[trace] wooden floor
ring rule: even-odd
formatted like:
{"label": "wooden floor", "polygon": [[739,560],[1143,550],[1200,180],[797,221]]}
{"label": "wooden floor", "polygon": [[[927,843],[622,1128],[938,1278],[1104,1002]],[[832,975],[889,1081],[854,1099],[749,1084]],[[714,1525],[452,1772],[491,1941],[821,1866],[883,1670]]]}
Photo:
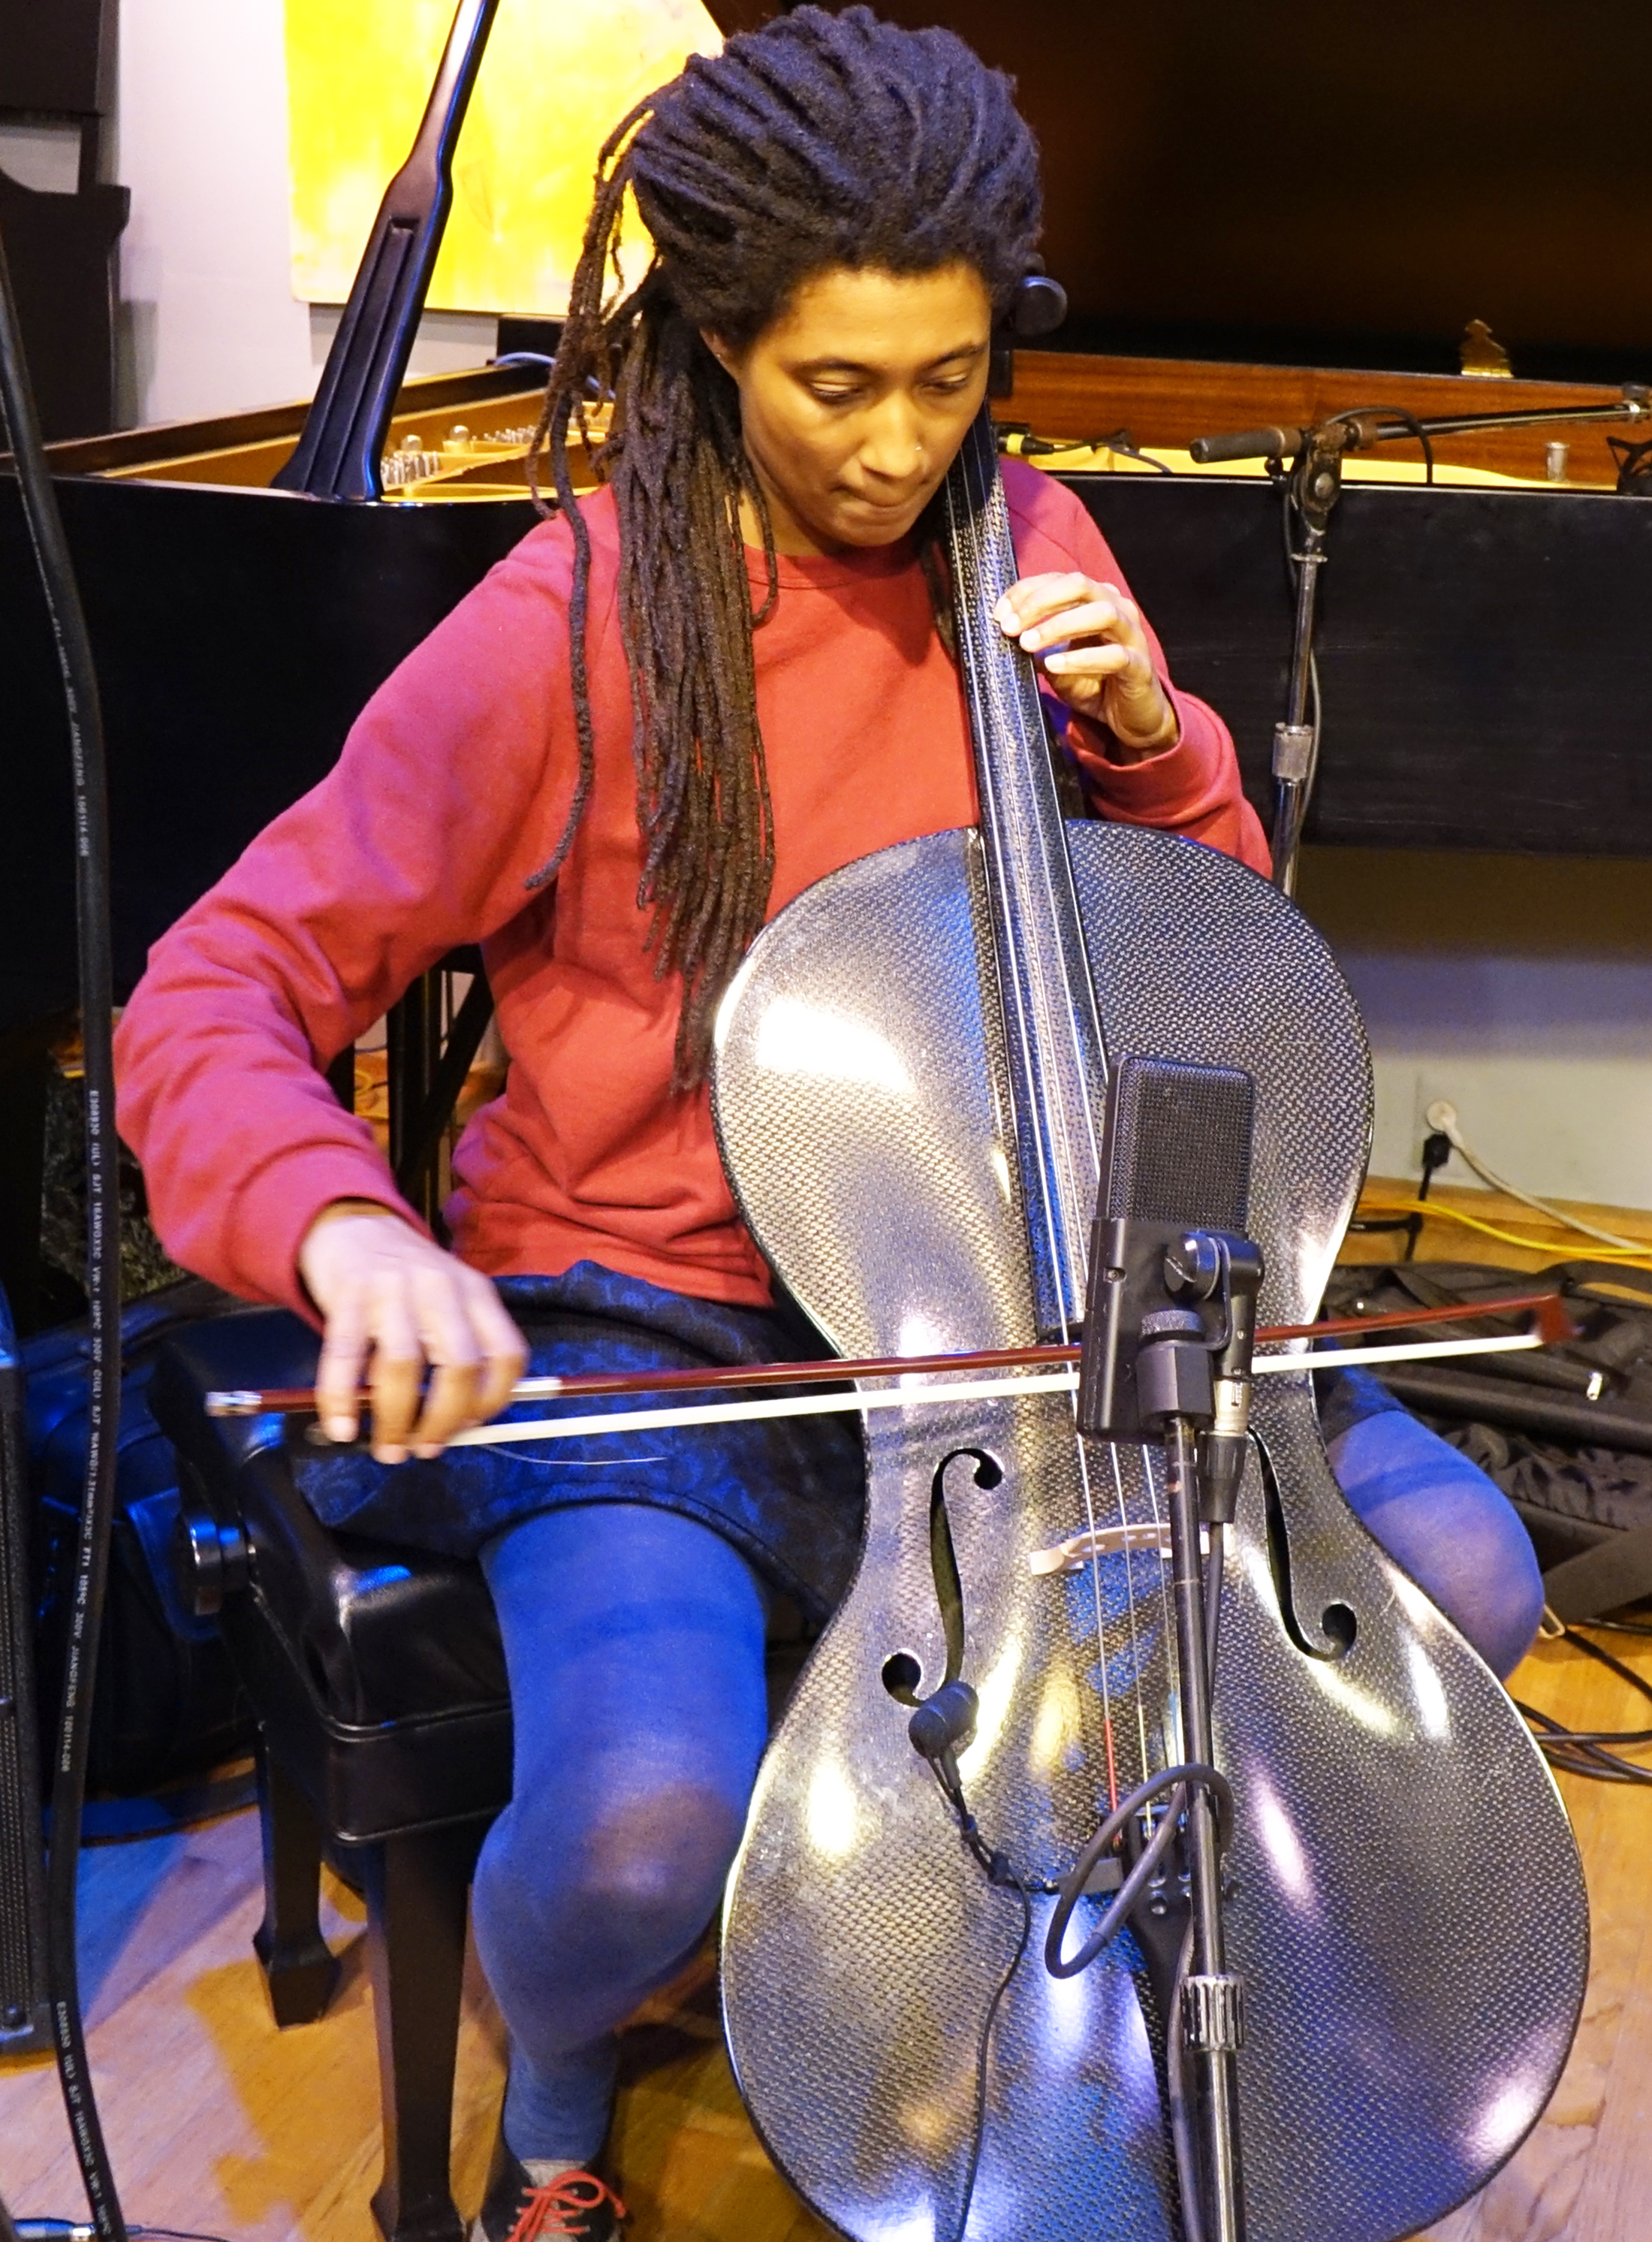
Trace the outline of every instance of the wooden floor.
{"label": "wooden floor", "polygon": [[[330,1887],[326,1928],[345,1968],[336,2005],[320,2024],[278,2034],[271,2024],[249,1943],[259,1914],[257,1820],[247,1812],[177,1836],[89,1850],[84,1863],[83,1968],[94,2071],[129,2220],[244,2242],[374,2242],[367,2202],[378,2177],[377,2079],[359,1906],[343,1887]],[[1562,1777],[1592,1893],[1595,1960],[1584,2021],[1563,2080],[1534,2135],[1483,2195],[1430,2232],[1435,2242],[1632,2242],[1652,2234],[1652,1791]],[[827,2235],[769,2165],[742,2113],[720,2046],[710,1957],[637,2018],[627,2033],[616,2149],[636,2242],[804,2242]],[[52,2067],[43,2061],[0,2065],[0,2195],[17,2216],[84,2216]],[[475,1968],[468,1977],[453,2139],[456,2196],[467,2213],[478,2198],[502,2086],[501,2031]],[[1542,1644],[1515,1680],[1515,1692],[1578,1728],[1652,1726],[1645,1702],[1567,1643]],[[1522,1264],[1531,1267],[1576,1250],[1562,1232],[1509,1204],[1455,1191],[1449,1201],[1546,1241]],[[1423,1257],[1519,1260],[1443,1221],[1424,1234]],[[1652,1681],[1652,1642],[1615,1637],[1621,1654]],[[1387,1257],[1388,1242],[1354,1240],[1360,1259]],[[1393,1203],[1404,1187],[1374,1185],[1368,1198]]]}
{"label": "wooden floor", "polygon": [[[94,2071],[129,2219],[248,2242],[373,2242],[368,2201],[378,2175],[376,2075],[358,1904],[339,1886],[331,1890],[327,1930],[346,1965],[336,2006],[322,2023],[278,2034],[270,2021],[249,1942],[259,1912],[257,1821],[246,1812],[177,1836],[91,1850],[84,1860],[84,1965]],[[1535,2133],[1481,2198],[1432,2231],[1438,2242],[1629,2242],[1652,2232],[1652,1921],[1646,1868],[1652,1858],[1652,1791],[1561,1778],[1585,1860],[1593,1907],[1594,1968],[1584,2021],[1563,2081]],[[720,2046],[710,1958],[636,2019],[627,2034],[617,2149],[637,2242],[803,2242],[827,2235],[774,2173],[746,2123]],[[80,2218],[84,2209],[52,2068],[44,2061],[0,2065],[0,2194],[17,2215]],[[467,1989],[454,2133],[455,2192],[467,2212],[478,2198],[502,2082],[499,2024],[475,1970]],[[1645,1702],[1568,1644],[1542,1645],[1516,1678],[1516,1692],[1576,1726],[1642,1726]],[[1652,1638],[1629,1660],[1652,1680]]]}
{"label": "wooden floor", "polygon": [[[359,1903],[331,1881],[324,1926],[345,1969],[333,2008],[319,2024],[278,2033],[272,2024],[249,1942],[260,1913],[258,1828],[251,1810],[178,1836],[88,1851],[83,1873],[83,1975],[94,2078],[128,2221],[247,2242],[375,2242],[368,2201],[378,2176],[377,2076]],[[616,2148],[637,2242],[796,2242],[826,2234],[774,2172],[747,2125],[720,2046],[713,1959],[709,1956],[633,2021],[626,2034]],[[50,2062],[0,2063],[0,2195],[16,2217],[84,2218],[84,2202]],[[472,1957],[467,1977],[453,2137],[455,2195],[468,2214],[480,2196],[503,2082],[502,2032]]]}

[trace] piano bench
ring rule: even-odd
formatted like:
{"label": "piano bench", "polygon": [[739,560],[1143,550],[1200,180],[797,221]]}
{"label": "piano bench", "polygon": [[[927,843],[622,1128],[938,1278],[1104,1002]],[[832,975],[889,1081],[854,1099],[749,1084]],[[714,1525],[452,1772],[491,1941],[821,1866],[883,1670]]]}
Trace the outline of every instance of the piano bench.
{"label": "piano bench", "polygon": [[324,1852],[361,1883],[367,1900],[367,1946],[380,2065],[385,2167],[371,2207],[385,2242],[463,2242],[450,2184],[449,2147],[469,1883],[484,1835],[512,1791],[511,1718],[503,1657],[491,1601],[478,1565],[329,1531],[307,1507],[295,1485],[280,1420],[209,1418],[204,1398],[212,1389],[304,1386],[313,1381],[318,1340],[305,1325],[285,1312],[251,1308],[195,1325],[170,1341],[155,1370],[150,1406],[177,1453],[184,1519],[178,1556],[186,1601],[216,1616],[257,1721],[265,1909],[255,1942],[278,2027],[311,2021],[324,2013],[338,1970],[320,1932],[318,1907]]}

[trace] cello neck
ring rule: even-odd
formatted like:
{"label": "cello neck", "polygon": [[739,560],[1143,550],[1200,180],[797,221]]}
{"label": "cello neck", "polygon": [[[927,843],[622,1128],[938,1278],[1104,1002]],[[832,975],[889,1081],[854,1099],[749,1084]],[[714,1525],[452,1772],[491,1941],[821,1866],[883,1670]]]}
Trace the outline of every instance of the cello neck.
{"label": "cello neck", "polygon": [[969,713],[981,816],[980,832],[993,940],[1001,1002],[1017,1159],[1031,1253],[1037,1323],[1041,1335],[1066,1337],[1082,1319],[1089,1236],[1098,1188],[1105,1056],[1040,696],[1032,664],[993,621],[993,608],[1018,573],[989,414],[984,407],[946,477],[941,503],[952,577],[959,658]]}

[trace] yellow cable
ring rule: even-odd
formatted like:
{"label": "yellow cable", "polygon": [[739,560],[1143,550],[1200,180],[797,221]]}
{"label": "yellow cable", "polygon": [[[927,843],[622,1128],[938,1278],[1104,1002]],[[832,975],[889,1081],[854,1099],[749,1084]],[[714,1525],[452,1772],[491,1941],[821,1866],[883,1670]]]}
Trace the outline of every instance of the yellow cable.
{"label": "yellow cable", "polygon": [[[1357,1212],[1361,1215],[1383,1216],[1420,1212],[1428,1218],[1456,1222],[1488,1236],[1522,1249],[1540,1253],[1555,1253],[1563,1247],[1564,1240],[1520,1236],[1435,1200],[1414,1200],[1396,1205],[1361,1205]],[[1587,1252],[1572,1257],[1604,1261],[1624,1261],[1635,1265],[1652,1266],[1652,1240],[1640,1250],[1594,1245]]]}

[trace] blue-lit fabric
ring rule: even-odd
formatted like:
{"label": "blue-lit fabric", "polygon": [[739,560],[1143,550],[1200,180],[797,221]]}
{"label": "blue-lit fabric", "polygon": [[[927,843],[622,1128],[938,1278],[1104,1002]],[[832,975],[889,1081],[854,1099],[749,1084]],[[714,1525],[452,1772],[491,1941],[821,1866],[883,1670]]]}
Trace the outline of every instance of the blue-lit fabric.
{"label": "blue-lit fabric", "polygon": [[[328,1527],[468,1557],[505,1527],[550,1508],[620,1501],[671,1509],[713,1527],[813,1619],[823,1618],[846,1588],[859,1551],[864,1489],[863,1456],[857,1420],[847,1414],[452,1450],[441,1459],[382,1467],[364,1452],[292,1451],[297,1482],[310,1506]],[[500,1279],[499,1292],[528,1339],[534,1375],[819,1359],[827,1352],[813,1326],[793,1306],[759,1310],[687,1298],[585,1262],[555,1278],[520,1277]],[[519,1404],[506,1415],[528,1419],[644,1406],[633,1399]]]}
{"label": "blue-lit fabric", "polygon": [[752,1568],[719,1534],[671,1510],[613,1502],[545,1513],[507,1531],[482,1552],[499,1619],[515,1715],[513,1800],[484,1843],[472,1903],[478,1952],[512,2037],[505,2121],[505,2141],[518,2158],[593,2158],[607,2131],[616,2063],[615,2027],[688,1958],[715,1910],[739,1840],[766,1730],[764,1593]]}
{"label": "blue-lit fabric", "polygon": [[1443,1611],[1502,1679],[1511,1673],[1535,1640],[1543,1606],[1542,1581],[1530,1537],[1505,1494],[1484,1472],[1419,1421],[1368,1373],[1350,1369],[1322,1381],[1321,1415],[1332,1469],[1352,1508],[1377,1541]]}

